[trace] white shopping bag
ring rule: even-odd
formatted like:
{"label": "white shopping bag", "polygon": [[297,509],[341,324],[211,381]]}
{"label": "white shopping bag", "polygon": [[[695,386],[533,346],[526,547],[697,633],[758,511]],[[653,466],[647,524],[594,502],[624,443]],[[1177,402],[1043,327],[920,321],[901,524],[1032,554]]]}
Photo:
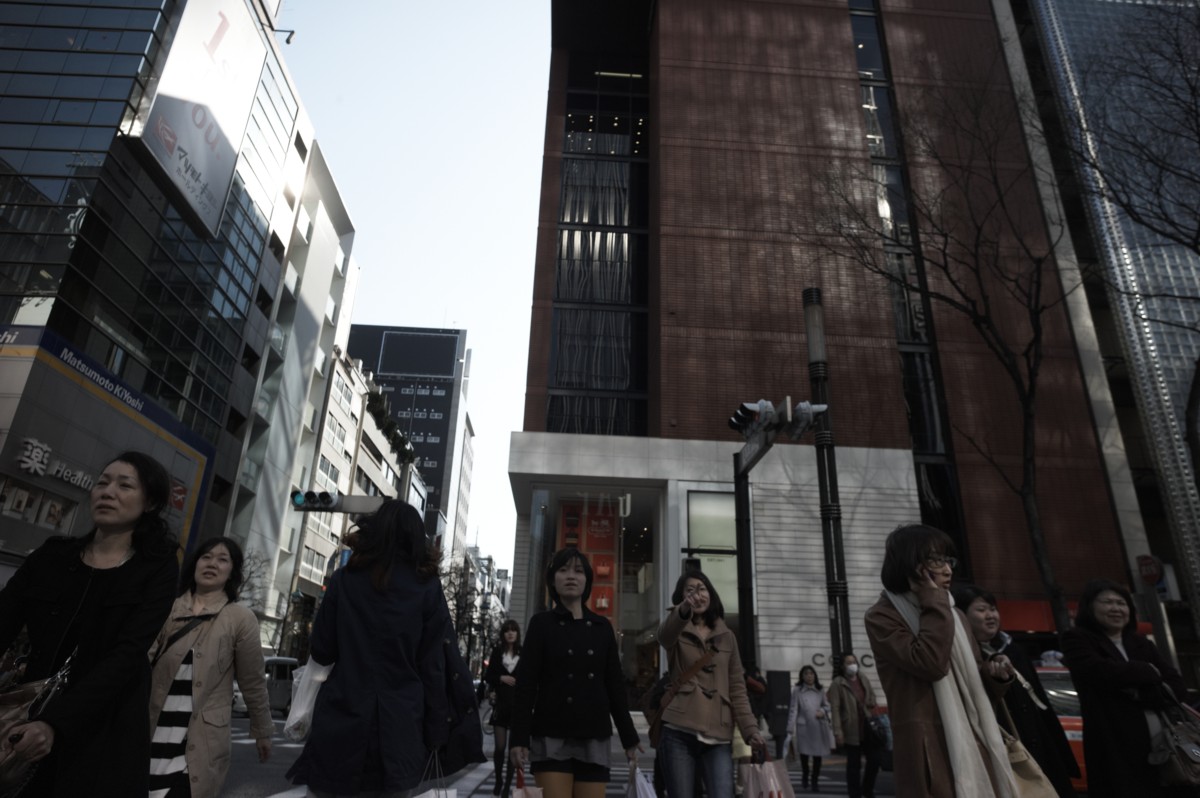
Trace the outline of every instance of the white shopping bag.
{"label": "white shopping bag", "polygon": [[635,764],[631,766],[629,773],[629,781],[626,792],[626,798],[656,798],[656,794],[650,776],[641,770]]}
{"label": "white shopping bag", "polygon": [[328,677],[334,665],[321,665],[310,658],[305,667],[296,669],[303,672],[299,679],[293,682],[293,696],[291,708],[284,729],[284,735],[288,740],[299,741],[306,737],[310,728],[317,695],[321,685]]}

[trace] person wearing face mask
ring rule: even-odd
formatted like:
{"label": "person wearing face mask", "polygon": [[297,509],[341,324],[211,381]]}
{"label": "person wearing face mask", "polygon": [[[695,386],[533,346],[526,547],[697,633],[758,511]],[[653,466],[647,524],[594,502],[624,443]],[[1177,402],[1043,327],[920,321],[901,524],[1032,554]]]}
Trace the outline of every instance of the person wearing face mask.
{"label": "person wearing face mask", "polygon": [[[875,695],[869,680],[861,673],[857,657],[847,652],[835,666],[834,673],[828,692],[832,723],[836,746],[844,749],[846,760],[846,777],[849,798],[874,798],[874,787],[881,763],[882,747],[867,730],[867,714],[876,707]],[[861,768],[865,758],[865,772]]]}
{"label": "person wearing face mask", "polygon": [[532,772],[545,798],[603,798],[609,778],[609,753],[613,722],[631,766],[636,766],[638,752],[643,750],[630,714],[616,636],[609,621],[586,607],[593,583],[593,571],[587,558],[575,548],[566,548],[553,555],[544,576],[553,607],[530,618],[515,675],[516,691],[512,720],[510,757],[515,767],[523,768],[532,761]]}
{"label": "person wearing face mask", "polygon": [[1064,659],[1078,693],[1081,709],[1089,798],[1155,798],[1172,795],[1194,795],[1194,787],[1174,790],[1159,786],[1155,766],[1148,762],[1151,738],[1145,711],[1163,707],[1168,700],[1162,688],[1167,685],[1181,701],[1186,688],[1178,671],[1167,662],[1152,642],[1135,631],[1137,623],[1131,594],[1125,587],[1107,580],[1092,580],[1083,589],[1073,628],[1064,633],[1062,640]]}
{"label": "person wearing face mask", "polygon": [[1000,628],[1000,616],[994,595],[974,585],[957,585],[952,590],[956,606],[964,610],[971,631],[985,658],[1003,655],[1008,657],[1020,679],[1003,697],[1004,708],[997,705],[999,721],[1023,743],[1062,798],[1074,796],[1070,778],[1079,776],[1079,771],[1062,726],[1041,684],[1031,657]]}
{"label": "person wearing face mask", "polygon": [[881,576],[885,592],[865,616],[866,629],[884,692],[888,698],[894,745],[893,753],[896,794],[901,798],[1016,798],[1017,788],[991,701],[1008,687],[1011,664],[1003,655],[984,661],[960,611],[956,613],[949,588],[957,559],[954,544],[945,532],[923,524],[897,527],[887,538]]}

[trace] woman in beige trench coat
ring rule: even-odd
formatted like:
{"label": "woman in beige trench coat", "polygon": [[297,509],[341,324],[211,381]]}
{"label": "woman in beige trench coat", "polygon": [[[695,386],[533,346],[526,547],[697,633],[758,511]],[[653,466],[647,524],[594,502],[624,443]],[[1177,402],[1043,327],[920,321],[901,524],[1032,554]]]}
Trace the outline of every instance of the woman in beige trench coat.
{"label": "woman in beige trench coat", "polygon": [[153,730],[150,767],[150,798],[217,798],[229,769],[231,743],[230,721],[235,677],[246,702],[260,761],[265,762],[270,754],[274,726],[270,713],[258,622],[252,610],[235,603],[242,580],[243,553],[237,544],[226,537],[204,540],[188,558],[181,573],[181,592],[151,652],[154,659],[150,707],[150,726]]}

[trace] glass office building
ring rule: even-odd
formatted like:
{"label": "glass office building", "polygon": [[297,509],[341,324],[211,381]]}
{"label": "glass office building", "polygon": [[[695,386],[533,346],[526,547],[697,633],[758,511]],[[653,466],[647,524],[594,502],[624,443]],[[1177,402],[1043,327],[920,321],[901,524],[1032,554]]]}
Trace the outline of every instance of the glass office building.
{"label": "glass office building", "polygon": [[[181,440],[190,450],[188,521],[219,533],[236,482],[280,286],[284,246],[269,228],[299,108],[271,38],[270,17],[257,3],[221,0],[219,8],[160,0],[0,3],[0,335],[22,343],[0,350],[5,400],[0,411],[0,476],[30,481],[25,490],[48,491],[44,476],[17,468],[29,437],[49,448],[68,470],[97,472],[107,455],[140,441],[170,462]],[[198,50],[224,60],[222,41],[250,56],[221,62],[246,98],[238,108],[219,111],[222,97],[193,97],[167,118],[171,61],[177,73],[197,68],[182,61]],[[38,521],[43,510],[0,511],[29,527],[29,535],[5,535],[4,552],[21,555],[52,527]],[[45,369],[77,385],[79,396],[70,401],[56,381],[40,376]],[[97,389],[119,406],[110,421],[92,397]],[[172,156],[166,167],[150,146],[152,138]],[[61,499],[75,506],[84,498],[77,490]]]}

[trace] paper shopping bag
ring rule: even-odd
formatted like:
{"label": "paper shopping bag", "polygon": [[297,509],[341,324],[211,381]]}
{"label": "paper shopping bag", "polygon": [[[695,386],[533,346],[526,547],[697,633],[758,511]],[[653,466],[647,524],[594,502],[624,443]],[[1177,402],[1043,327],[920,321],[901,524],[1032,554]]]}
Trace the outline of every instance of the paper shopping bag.
{"label": "paper shopping bag", "polygon": [[744,787],[743,798],[795,798],[784,760],[770,760],[765,762],[756,764],[742,765],[743,771]]}
{"label": "paper shopping bag", "polygon": [[527,785],[523,768],[518,768],[516,772],[516,788],[512,794],[512,798],[542,798],[542,789],[534,785]]}

